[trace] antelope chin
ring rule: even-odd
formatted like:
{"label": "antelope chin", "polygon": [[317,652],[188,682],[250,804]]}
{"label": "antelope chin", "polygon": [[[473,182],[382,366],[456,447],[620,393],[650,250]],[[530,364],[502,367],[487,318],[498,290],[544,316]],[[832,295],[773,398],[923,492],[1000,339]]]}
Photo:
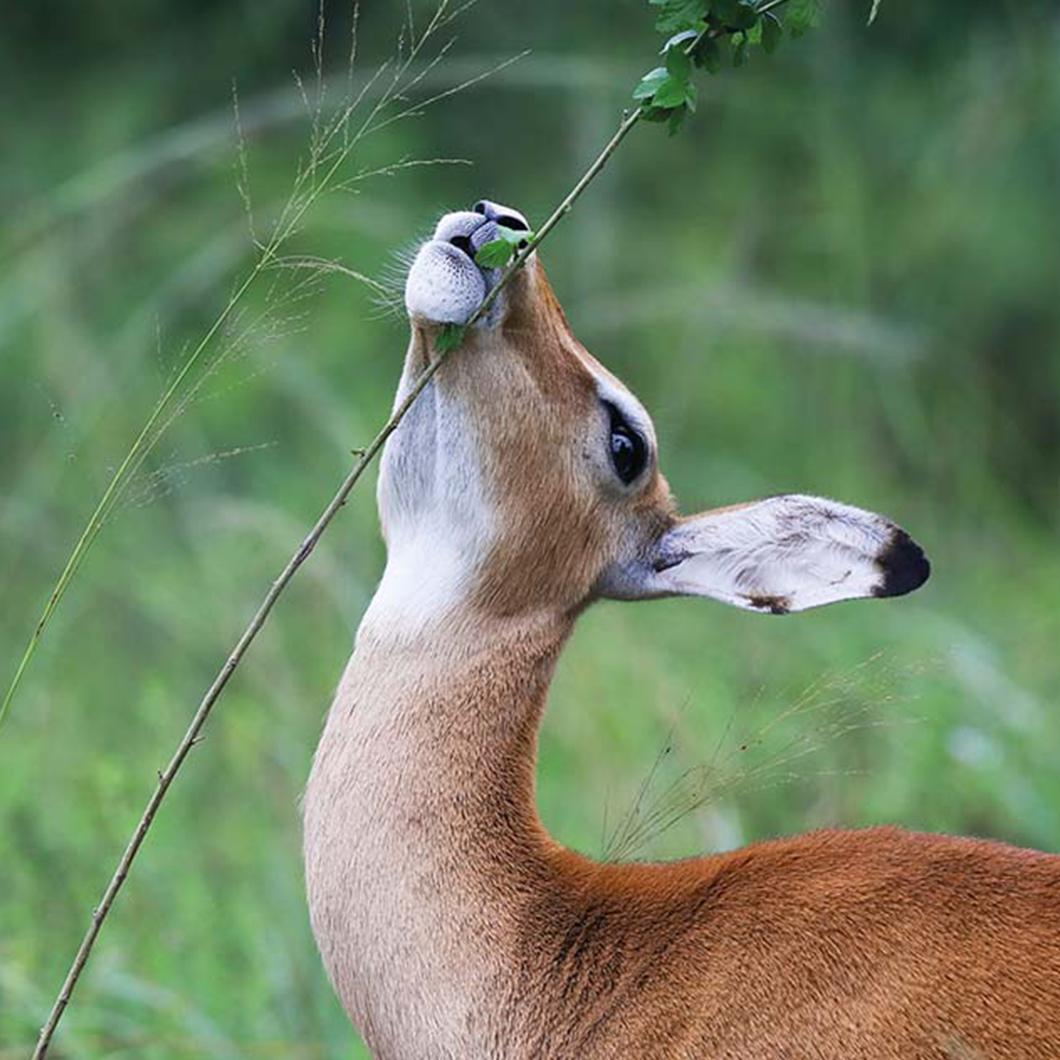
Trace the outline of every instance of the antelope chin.
{"label": "antelope chin", "polygon": [[413,321],[427,324],[466,323],[483,302],[488,290],[485,274],[464,251],[446,242],[431,240],[422,246],[416,256],[406,282],[405,299],[408,315]]}

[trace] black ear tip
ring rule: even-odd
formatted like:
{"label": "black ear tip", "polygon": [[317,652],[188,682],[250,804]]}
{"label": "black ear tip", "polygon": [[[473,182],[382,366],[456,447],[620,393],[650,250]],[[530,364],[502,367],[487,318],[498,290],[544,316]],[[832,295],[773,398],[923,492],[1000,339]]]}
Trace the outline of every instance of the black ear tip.
{"label": "black ear tip", "polygon": [[916,590],[928,580],[931,569],[930,564],[923,551],[903,530],[896,528],[890,540],[878,557],[876,562],[883,573],[883,580],[873,593],[878,597],[901,596]]}

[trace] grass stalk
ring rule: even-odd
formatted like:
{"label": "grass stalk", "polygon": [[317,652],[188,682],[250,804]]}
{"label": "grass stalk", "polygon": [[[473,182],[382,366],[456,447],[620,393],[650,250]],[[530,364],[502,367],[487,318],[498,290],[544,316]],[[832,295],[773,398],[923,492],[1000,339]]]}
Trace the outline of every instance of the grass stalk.
{"label": "grass stalk", "polygon": [[[80,535],[47,600],[0,703],[0,723],[2,727],[54,613],[88,555],[106,521],[128,485],[173,419],[164,418],[224,327],[264,271],[278,264],[279,250],[297,233],[305,216],[322,194],[333,189],[336,178],[359,143],[367,136],[392,123],[411,116],[430,104],[482,79],[486,74],[473,77],[416,106],[402,106],[393,114],[383,112],[423,78],[423,71],[408,77],[428,41],[464,7],[451,12],[448,0],[440,0],[434,15],[419,37],[412,39],[406,54],[393,64],[383,64],[328,124],[320,125],[324,99],[323,88],[318,85],[318,96],[308,163],[299,172],[292,190],[266,242],[253,241],[259,252],[257,259],[159,398],[140,431],[110,479]],[[349,135],[350,120],[372,86],[391,67],[391,80],[356,131]],[[238,189],[249,217],[249,200],[243,167]],[[245,166],[242,142],[240,137],[240,166]],[[236,120],[239,125],[237,101]]]}

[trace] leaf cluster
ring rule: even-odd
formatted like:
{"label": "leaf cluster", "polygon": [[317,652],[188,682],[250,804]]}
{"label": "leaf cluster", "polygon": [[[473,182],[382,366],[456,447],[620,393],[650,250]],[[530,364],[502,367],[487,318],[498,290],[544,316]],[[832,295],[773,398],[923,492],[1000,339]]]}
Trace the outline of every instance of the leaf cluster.
{"label": "leaf cluster", "polygon": [[727,65],[742,66],[754,47],[772,55],[785,35],[796,39],[815,25],[819,16],[820,0],[789,0],[782,16],[773,9],[782,6],[775,0],[649,0],[649,4],[657,10],[656,29],[669,35],[661,51],[665,64],[648,72],[634,89],[633,98],[640,104],[642,119],[667,123],[671,135],[677,131],[688,114],[696,110],[697,95],[693,75],[697,67],[714,74]]}

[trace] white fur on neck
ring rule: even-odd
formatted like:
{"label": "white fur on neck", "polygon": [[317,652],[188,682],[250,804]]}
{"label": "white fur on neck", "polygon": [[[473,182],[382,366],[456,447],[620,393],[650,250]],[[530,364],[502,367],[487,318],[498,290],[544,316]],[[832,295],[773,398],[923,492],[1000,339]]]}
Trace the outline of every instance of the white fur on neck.
{"label": "white fur on neck", "polygon": [[[494,521],[469,427],[458,407],[447,399],[436,383],[429,384],[386,445],[382,459],[378,491],[379,512],[388,551],[386,571],[364,619],[363,628],[407,638],[416,636],[445,617],[467,597],[472,576],[493,539]],[[396,401],[402,400],[410,379],[403,377]]]}
{"label": "white fur on neck", "polygon": [[417,636],[452,612],[466,597],[475,561],[455,544],[444,520],[428,518],[402,537],[400,546],[391,547],[383,577],[363,620],[363,626],[377,633],[389,632],[406,640]]}

